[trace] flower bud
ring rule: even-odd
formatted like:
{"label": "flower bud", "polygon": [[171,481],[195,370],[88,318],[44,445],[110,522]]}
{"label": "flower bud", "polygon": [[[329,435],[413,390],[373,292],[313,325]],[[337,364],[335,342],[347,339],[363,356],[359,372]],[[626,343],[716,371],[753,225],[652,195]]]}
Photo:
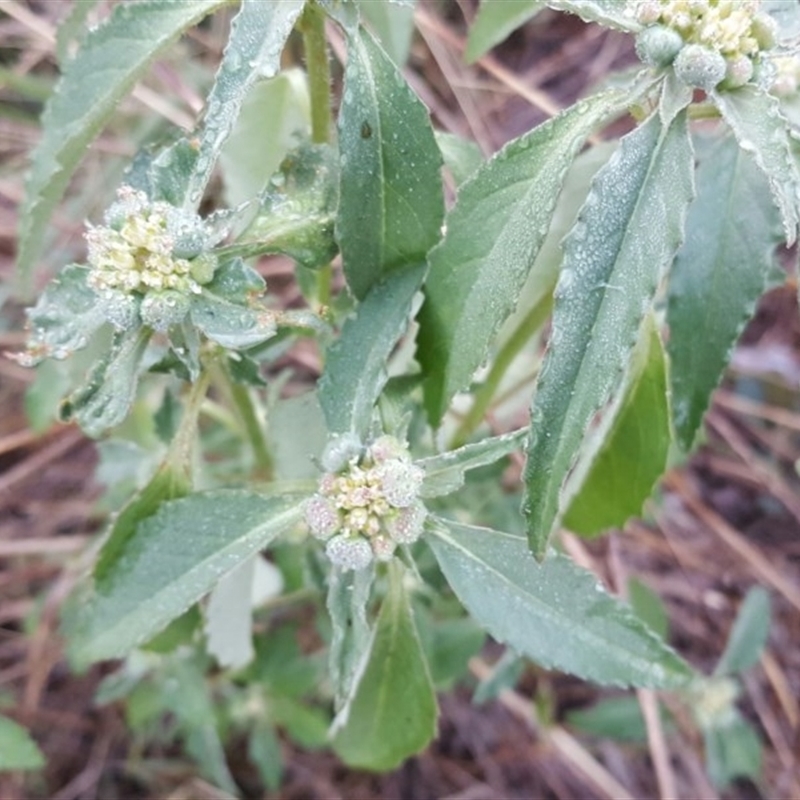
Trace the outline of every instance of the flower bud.
{"label": "flower bud", "polygon": [[675,73],[680,80],[688,86],[702,89],[707,92],[713,90],[726,76],[727,64],[723,56],[716,52],[697,44],[689,44],[682,48],[674,62]]}
{"label": "flower bud", "polygon": [[327,540],[336,532],[340,525],[339,515],[333,503],[326,497],[319,495],[314,495],[305,502],[303,511],[306,522],[313,536],[322,540]]}
{"label": "flower bud", "polygon": [[352,537],[340,534],[330,539],[326,546],[326,554],[333,564],[347,570],[358,570],[366,568],[373,561],[373,552],[370,543],[362,537]]}
{"label": "flower bud", "polygon": [[726,88],[738,88],[746,84],[753,76],[754,72],[753,63],[749,57],[741,55],[727,62],[725,82]]}
{"label": "flower bud", "polygon": [[198,284],[203,285],[208,283],[212,280],[218,265],[218,257],[212,253],[204,253],[190,261],[190,275]]}
{"label": "flower bud", "polygon": [[118,331],[132,329],[139,321],[139,298],[121,291],[111,290],[104,290],[99,295],[102,312],[106,320]]}
{"label": "flower bud", "polygon": [[410,544],[417,541],[422,533],[427,514],[427,510],[421,502],[417,501],[413,505],[400,509],[397,514],[387,520],[386,527],[393,540],[400,544]]}
{"label": "flower bud", "polygon": [[672,63],[684,45],[684,41],[678,32],[660,25],[655,25],[644,29],[636,36],[636,53],[642,61],[650,66],[658,68],[667,66]]}
{"label": "flower bud", "polygon": [[183,321],[188,313],[190,305],[189,297],[178,291],[168,289],[160,291],[151,291],[142,299],[140,311],[142,322],[155,330],[164,332],[170,327]]}
{"label": "flower bud", "polygon": [[413,463],[396,459],[392,459],[383,463],[379,469],[379,473],[383,490],[383,496],[390,505],[396,508],[403,508],[410,505],[416,499],[424,477],[424,471]]}

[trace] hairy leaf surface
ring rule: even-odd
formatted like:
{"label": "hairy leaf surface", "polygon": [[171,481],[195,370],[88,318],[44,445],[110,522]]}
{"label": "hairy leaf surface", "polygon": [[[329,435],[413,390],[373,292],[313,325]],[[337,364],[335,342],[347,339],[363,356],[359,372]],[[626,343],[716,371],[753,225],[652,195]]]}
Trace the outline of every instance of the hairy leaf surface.
{"label": "hairy leaf surface", "polygon": [[771,199],[768,183],[752,158],[740,148],[732,137],[727,137],[710,150],[703,159],[698,170],[698,197],[689,209],[685,242],[677,255],[670,273],[667,316],[670,335],[667,346],[671,362],[670,379],[675,430],[681,446],[687,451],[691,448],[714,389],[721,379],[735,344],[759,297],[766,287],[772,252],[782,239],[779,215]]}
{"label": "hairy leaf surface", "polygon": [[231,31],[215,81],[207,101],[203,130],[201,136],[196,170],[189,187],[188,201],[194,208],[198,205],[217,159],[228,136],[232,130],[248,92],[257,79],[275,77],[280,67],[280,56],[287,39],[304,6],[304,0],[243,0],[240,11],[232,23]]}
{"label": "hairy leaf surface", "polygon": [[565,242],[564,262],[556,290],[552,332],[531,409],[531,430],[525,471],[526,495],[523,510],[527,518],[531,548],[538,557],[544,557],[550,537],[564,513],[561,495],[563,484],[575,462],[592,418],[614,395],[663,271],[669,265],[682,239],[684,214],[693,194],[693,155],[684,113],[665,131],[656,113],[647,122],[623,138],[617,151],[597,174],[578,219]]}
{"label": "hairy leaf surface", "polygon": [[597,683],[665,688],[683,686],[694,676],[692,669],[670,648],[644,625],[630,608],[605,592],[594,575],[578,567],[566,556],[551,552],[543,563],[537,563],[521,536],[440,519],[427,538],[452,589],[470,613],[495,638],[547,668],[558,668]]}
{"label": "hairy leaf surface", "polygon": [[776,204],[780,212],[788,246],[794,243],[800,221],[800,170],[792,157],[789,127],[781,113],[778,99],[751,84],[734,91],[713,93],[714,100],[724,119],[732,129],[741,149],[752,156],[758,166],[766,176]]}
{"label": "hairy leaf surface", "polygon": [[390,585],[375,626],[366,661],[352,697],[333,724],[333,747],[343,760],[351,766],[383,772],[397,767],[403,760],[424,748],[436,734],[437,705],[433,685],[415,624],[409,598],[400,571],[396,569],[391,572]]}
{"label": "hairy leaf surface", "polygon": [[76,610],[76,616],[69,628],[71,652],[77,664],[85,665],[97,660],[122,656],[151,637],[211,590],[218,581],[299,521],[302,515],[301,498],[290,494],[267,496],[239,490],[219,490],[187,497],[163,504],[156,514],[144,520],[125,544],[117,558],[96,582],[87,602]]}
{"label": "hairy leaf surface", "polygon": [[414,94],[394,64],[366,30],[358,28],[349,33],[345,87],[339,118],[339,141],[341,156],[340,204],[336,232],[343,258],[345,275],[352,292],[360,299],[390,271],[423,261],[428,251],[438,238],[444,210],[440,171],[441,157],[433,135],[426,108]]}
{"label": "hairy leaf surface", "polygon": [[431,424],[438,425],[454,394],[465,387],[486,356],[491,338],[505,318],[511,313],[533,262],[549,228],[558,195],[567,170],[590,132],[625,103],[628,94],[613,90],[582,102],[507,145],[461,186],[456,204],[447,215],[445,239],[430,253],[431,270],[425,285],[425,300],[419,316],[418,355],[425,374],[425,404]]}
{"label": "hairy leaf surface", "polygon": [[319,385],[319,398],[331,433],[355,432],[363,437],[368,431],[372,415],[372,409],[387,381],[386,363],[395,345],[407,328],[414,298],[424,276],[425,265],[418,265],[390,275],[381,283],[373,287],[357,308],[355,314],[345,322],[340,336],[329,350],[323,375]]}

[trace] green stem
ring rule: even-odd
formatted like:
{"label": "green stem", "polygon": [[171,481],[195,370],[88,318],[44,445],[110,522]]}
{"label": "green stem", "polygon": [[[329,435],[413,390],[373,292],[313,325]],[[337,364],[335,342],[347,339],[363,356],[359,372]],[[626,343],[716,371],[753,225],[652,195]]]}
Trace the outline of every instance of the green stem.
{"label": "green stem", "polygon": [[242,429],[244,436],[252,448],[256,464],[253,478],[267,481],[271,481],[273,474],[273,463],[262,424],[256,411],[252,396],[247,387],[236,382],[232,377],[226,364],[218,362],[216,374],[235,411]]}
{"label": "green stem", "polygon": [[308,74],[311,112],[312,142],[323,144],[329,142],[332,119],[330,104],[330,88],[331,80],[327,44],[325,36],[325,15],[316,2],[312,0],[305,7],[298,27],[302,33]]}
{"label": "green stem", "polygon": [[481,424],[510,365],[533,335],[544,323],[552,308],[552,295],[548,293],[534,306],[529,311],[505,343],[498,354],[485,380],[475,392],[473,403],[454,434],[450,447],[454,449],[466,443],[477,427]]}
{"label": "green stem", "polygon": [[167,459],[173,468],[186,471],[190,475],[193,448],[197,438],[197,423],[200,411],[210,384],[210,373],[207,369],[203,369],[187,395],[182,416],[178,428],[169,448]]}

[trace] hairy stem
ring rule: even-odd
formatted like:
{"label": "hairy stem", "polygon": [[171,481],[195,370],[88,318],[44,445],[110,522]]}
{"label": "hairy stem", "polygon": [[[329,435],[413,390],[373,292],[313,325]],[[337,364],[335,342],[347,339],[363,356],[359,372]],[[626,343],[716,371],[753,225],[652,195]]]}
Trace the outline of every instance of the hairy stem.
{"label": "hairy stem", "polygon": [[330,105],[330,71],[327,44],[325,36],[325,15],[314,0],[305,6],[299,25],[302,33],[308,74],[311,110],[312,139],[314,143],[329,143],[332,120]]}

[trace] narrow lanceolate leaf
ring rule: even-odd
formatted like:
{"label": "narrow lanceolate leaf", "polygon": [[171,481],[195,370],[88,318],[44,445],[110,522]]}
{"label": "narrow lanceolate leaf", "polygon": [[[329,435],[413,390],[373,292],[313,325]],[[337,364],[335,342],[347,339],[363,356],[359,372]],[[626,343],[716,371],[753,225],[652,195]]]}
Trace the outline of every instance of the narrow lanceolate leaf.
{"label": "narrow lanceolate leaf", "polygon": [[339,756],[350,766],[378,771],[392,770],[408,757],[422,750],[436,734],[437,705],[433,686],[414,620],[401,569],[392,569],[389,588],[376,623],[368,654],[352,698],[333,723],[333,746]]}
{"label": "narrow lanceolate leaf", "polygon": [[156,514],[144,520],[122,549],[118,557],[95,583],[85,603],[75,610],[75,617],[68,623],[72,656],[78,664],[85,665],[99,659],[119,657],[150,638],[212,589],[218,581],[299,521],[302,515],[301,498],[293,495],[266,496],[244,491],[221,490],[191,496],[163,504]]}
{"label": "narrow lanceolate leaf", "polygon": [[247,93],[257,79],[273,77],[280,69],[280,57],[286,41],[303,8],[305,0],[243,0],[240,11],[232,23],[230,36],[207,103],[200,143],[196,172],[190,184],[188,203],[195,207],[199,204],[215,163],[228,136],[232,130]]}
{"label": "narrow lanceolate leaf", "polygon": [[531,555],[524,537],[441,519],[427,538],[452,589],[470,613],[496,639],[548,668],[557,668],[598,683],[674,689],[691,681],[694,672],[677,654],[642,623],[631,608],[605,592],[594,575],[580,568],[566,556],[552,552],[542,565]]}
{"label": "narrow lanceolate leaf", "polygon": [[20,211],[21,228],[18,267],[24,288],[30,286],[31,272],[44,244],[44,234],[50,214],[63,193],[87,146],[111,116],[118,102],[133,86],[146,67],[183,31],[223,4],[226,0],[137,0],[137,2],[117,4],[107,21],[87,35],[79,52],[67,65],[42,117],[42,137],[31,155],[32,169],[27,179],[25,200]]}
{"label": "narrow lanceolate leaf", "polygon": [[387,381],[386,363],[396,343],[407,329],[414,296],[422,281],[426,269],[423,263],[388,276],[383,282],[373,287],[357,308],[355,314],[345,322],[340,337],[329,350],[323,375],[319,387],[319,399],[331,433],[355,432],[363,437],[369,428],[373,407]]}
{"label": "narrow lanceolate leaf", "polygon": [[636,21],[634,15],[631,11],[631,0],[546,0],[546,4],[552,8],[574,14],[589,22],[596,22],[612,28],[628,32],[636,32],[641,29],[641,25]]}
{"label": "narrow lanceolate leaf", "polygon": [[476,17],[470,30],[464,56],[468,63],[472,63],[496,45],[505,40],[511,33],[537,14],[547,4],[542,0],[482,0]]}
{"label": "narrow lanceolate leaf", "polygon": [[643,327],[641,336],[623,380],[623,388],[610,408],[606,410],[600,423],[592,432],[564,488],[565,527],[584,536],[591,536],[615,526],[621,526],[631,517],[639,514],[655,482],[665,470],[671,439],[665,356],[655,323],[650,320]]}
{"label": "narrow lanceolate leaf", "polygon": [[520,448],[528,432],[527,427],[519,430],[482,440],[439,455],[420,460],[416,464],[425,470],[425,476],[421,491],[422,497],[436,497],[452,493],[463,486],[466,472],[470,470],[493,464],[501,458]]}
{"label": "narrow lanceolate leaf", "polygon": [[771,200],[768,183],[752,158],[741,150],[732,137],[727,137],[709,151],[698,169],[698,197],[689,209],[685,242],[677,255],[670,273],[667,318],[670,335],[667,347],[671,362],[670,378],[674,424],[678,440],[685,450],[691,448],[714,389],[719,383],[733,348],[760,295],[765,289],[773,251],[782,239],[779,214]]}
{"label": "narrow lanceolate leaf", "polygon": [[343,258],[344,272],[351,290],[360,299],[390,271],[423,261],[428,251],[438,239],[444,208],[440,173],[441,159],[430,124],[426,108],[414,94],[390,59],[366,30],[357,27],[348,37],[348,59],[345,75],[345,89],[338,121],[341,162],[340,204],[336,232]]}
{"label": "narrow lanceolate leaf", "polygon": [[445,239],[430,254],[431,270],[425,285],[425,301],[419,316],[418,354],[425,376],[425,401],[430,423],[438,425],[454,394],[468,385],[476,369],[485,360],[492,335],[513,309],[533,261],[549,229],[557,197],[568,168],[590,132],[625,103],[626,93],[614,90],[581,102],[506,146],[461,186],[456,204],[448,214]]}
{"label": "narrow lanceolate leaf", "polygon": [[552,332],[533,402],[525,475],[526,495],[523,509],[527,519],[531,548],[538,558],[544,556],[551,533],[556,529],[565,510],[560,499],[563,484],[574,464],[594,415],[611,399],[638,337],[640,327],[662,274],[682,241],[684,214],[693,194],[693,155],[684,113],[665,131],[657,114],[621,140],[620,147],[597,175],[577,221],[566,241],[562,271],[556,289]]}
{"label": "narrow lanceolate leaf", "polygon": [[732,129],[741,149],[752,155],[758,166],[766,176],[776,204],[780,212],[788,246],[794,243],[800,221],[800,171],[791,154],[790,129],[780,110],[779,100],[755,86],[748,85],[734,91],[713,93],[714,100],[724,119]]}

